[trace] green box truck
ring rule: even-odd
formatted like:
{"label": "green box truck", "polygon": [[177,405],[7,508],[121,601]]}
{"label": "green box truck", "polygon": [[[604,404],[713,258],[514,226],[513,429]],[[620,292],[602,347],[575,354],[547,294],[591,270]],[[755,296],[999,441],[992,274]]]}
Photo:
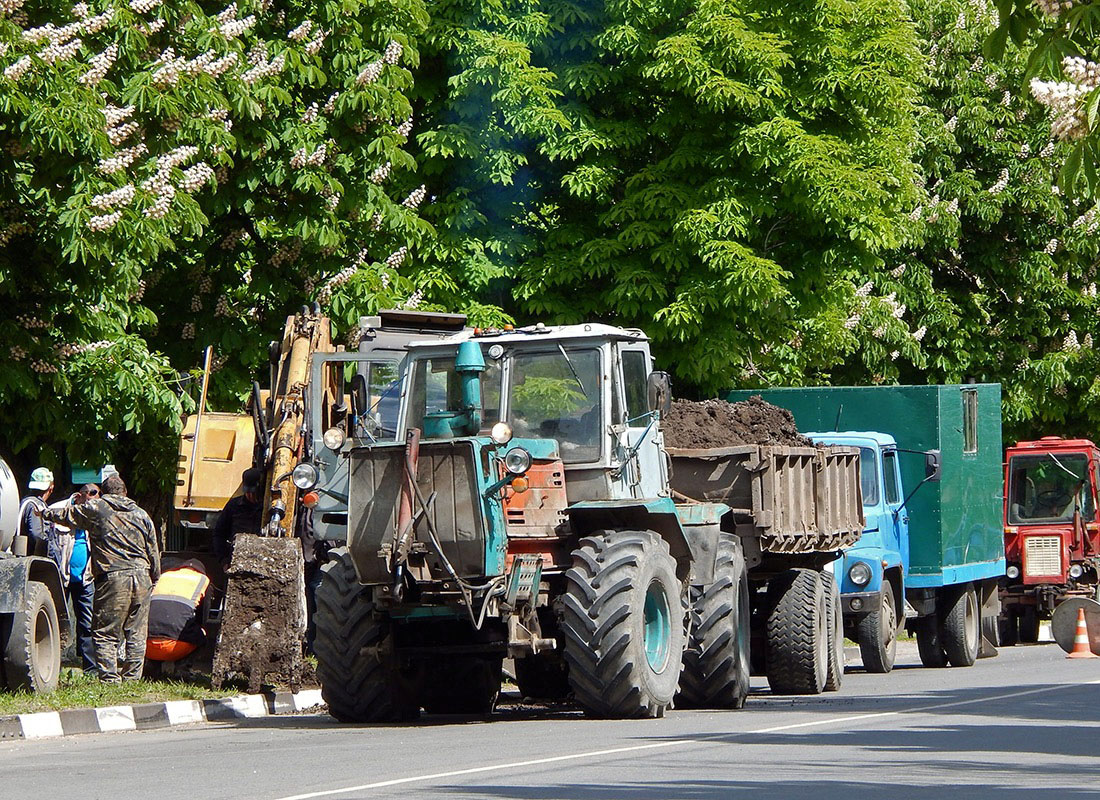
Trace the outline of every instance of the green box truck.
{"label": "green box truck", "polygon": [[731,392],[726,399],[738,402],[758,393],[769,402],[792,411],[799,430],[820,444],[859,446],[865,528],[859,542],[844,553],[834,566],[841,587],[846,635],[859,642],[864,664],[870,671],[885,672],[892,668],[897,634],[903,625],[916,633],[922,662],[927,666],[968,665],[980,654],[995,655],[996,622],[999,611],[997,584],[1005,569],[1001,508],[1002,500],[1000,385],[994,384],[927,386],[817,387]]}

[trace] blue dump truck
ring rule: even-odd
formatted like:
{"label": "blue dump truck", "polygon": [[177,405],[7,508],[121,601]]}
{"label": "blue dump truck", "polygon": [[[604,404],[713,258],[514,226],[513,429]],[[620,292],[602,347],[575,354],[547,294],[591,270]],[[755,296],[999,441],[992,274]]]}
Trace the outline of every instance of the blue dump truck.
{"label": "blue dump truck", "polygon": [[894,665],[897,633],[904,627],[915,633],[924,666],[970,666],[979,655],[994,655],[999,607],[997,585],[1006,568],[1001,521],[1002,494],[1000,388],[996,383],[936,386],[823,387],[732,392],[726,399],[737,401],[759,393],[767,401],[792,411],[799,429],[817,443],[858,447],[865,526],[862,536],[833,566],[841,587],[845,634],[859,643],[863,663],[870,672],[888,672]]}

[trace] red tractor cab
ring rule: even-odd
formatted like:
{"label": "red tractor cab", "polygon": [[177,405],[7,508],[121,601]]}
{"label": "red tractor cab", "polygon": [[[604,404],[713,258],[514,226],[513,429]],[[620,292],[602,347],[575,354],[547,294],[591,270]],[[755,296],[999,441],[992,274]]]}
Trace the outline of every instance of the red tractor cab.
{"label": "red tractor cab", "polygon": [[1096,601],[1100,566],[1100,525],[1097,518],[1100,451],[1092,441],[1048,436],[1036,441],[1023,441],[1008,449],[1005,468],[1004,514],[1006,573],[1001,592],[1002,611],[1000,636],[1002,644],[1038,641],[1040,619],[1050,619],[1057,605],[1074,596]]}

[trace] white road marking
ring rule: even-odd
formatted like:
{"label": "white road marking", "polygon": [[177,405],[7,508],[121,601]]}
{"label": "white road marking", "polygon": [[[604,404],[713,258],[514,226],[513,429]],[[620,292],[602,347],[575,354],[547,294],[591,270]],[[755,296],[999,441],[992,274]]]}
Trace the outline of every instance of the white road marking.
{"label": "white road marking", "polygon": [[318,791],[283,797],[276,800],[306,800],[422,782],[492,772],[513,770],[527,767],[608,756],[706,743],[708,739],[765,734],[835,724],[896,716],[1028,696],[1087,685],[1100,684],[1100,679],[1076,684],[1061,684],[992,696],[913,707],[891,711],[852,715],[745,731],[732,731],[694,739],[679,739],[662,742],[628,746],[477,767],[392,779],[342,788]]}

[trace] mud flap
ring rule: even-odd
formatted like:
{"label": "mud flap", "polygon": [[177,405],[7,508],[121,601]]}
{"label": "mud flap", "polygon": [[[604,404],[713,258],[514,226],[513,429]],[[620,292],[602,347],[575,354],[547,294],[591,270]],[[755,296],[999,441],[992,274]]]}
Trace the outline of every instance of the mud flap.
{"label": "mud flap", "polygon": [[306,629],[304,562],[300,541],[296,538],[273,538],[240,533],[235,539],[233,557],[227,572],[227,585],[220,632],[214,655],[212,682],[219,689],[226,682],[236,680],[247,682],[249,692],[257,692],[265,684],[287,685],[295,689],[301,684],[303,668],[303,646]]}
{"label": "mud flap", "polygon": [[1000,615],[1001,607],[997,580],[986,580],[976,587],[978,592],[980,620],[980,638],[978,659],[998,656],[998,620]]}

